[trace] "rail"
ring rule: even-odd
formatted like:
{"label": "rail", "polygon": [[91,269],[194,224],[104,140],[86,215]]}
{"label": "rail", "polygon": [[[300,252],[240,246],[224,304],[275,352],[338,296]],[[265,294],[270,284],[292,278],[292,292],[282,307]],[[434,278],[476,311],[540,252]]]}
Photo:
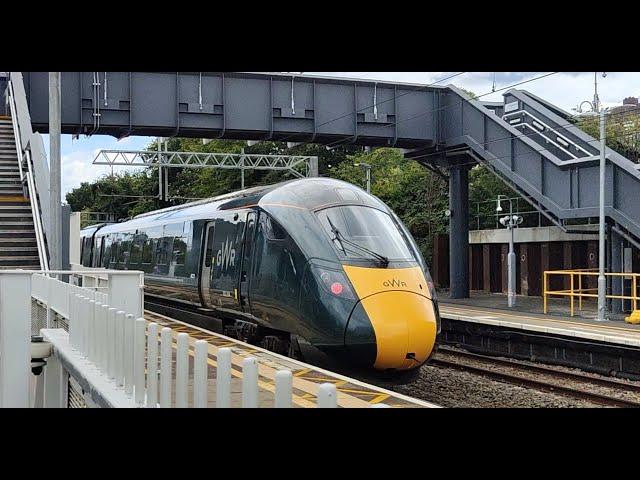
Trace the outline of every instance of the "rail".
{"label": "rail", "polygon": [[[584,282],[584,277],[597,279],[599,274],[598,269],[577,269],[573,270],[558,270],[544,271],[543,278],[543,310],[546,315],[548,308],[548,298],[553,296],[570,297],[570,315],[574,317],[575,305],[575,298],[578,298],[578,310],[582,310],[583,302],[583,298],[598,298],[597,287],[593,287],[583,288]],[[605,272],[605,277],[616,278],[621,278],[623,283],[625,279],[631,282],[631,295],[617,294],[606,294],[606,299],[611,299],[630,300],[634,311],[637,310],[639,298],[637,287],[639,283],[638,278],[640,274],[627,272]],[[561,276],[569,279],[569,289],[564,288],[557,290],[551,290],[549,287],[549,281],[552,276]],[[620,289],[624,292],[624,288]]]}
{"label": "rail", "polygon": [[[7,98],[10,108],[13,129],[21,184],[24,192],[25,184],[30,202],[40,266],[44,270],[49,270],[49,262],[46,243],[46,233],[48,229],[41,215],[41,209],[44,209],[46,219],[49,206],[49,197],[48,182],[42,180],[38,183],[35,178],[48,178],[48,175],[34,175],[32,151],[37,152],[39,159],[39,164],[46,163],[46,159],[40,158],[44,155],[41,144],[42,140],[31,131],[30,120],[23,117],[29,113],[26,104],[26,97],[18,100],[14,88],[14,78],[13,73],[8,83]],[[20,78],[18,83],[20,91],[24,97],[24,87]],[[37,189],[37,183],[41,185],[41,189]],[[25,173],[24,167],[25,163],[27,168]]]}

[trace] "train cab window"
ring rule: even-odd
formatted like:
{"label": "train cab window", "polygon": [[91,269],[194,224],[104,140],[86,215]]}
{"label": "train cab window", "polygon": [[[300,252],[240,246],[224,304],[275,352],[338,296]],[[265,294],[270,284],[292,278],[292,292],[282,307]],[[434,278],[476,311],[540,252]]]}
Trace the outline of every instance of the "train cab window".
{"label": "train cab window", "polygon": [[[359,247],[363,247],[391,260],[416,260],[402,232],[388,214],[374,208],[361,206],[340,206],[323,209],[317,213],[319,220],[338,251],[344,257],[356,259],[371,258],[371,254]],[[339,235],[334,234],[337,228]]]}
{"label": "train cab window", "polygon": [[282,240],[286,239],[286,233],[284,229],[277,222],[267,215],[264,220],[265,224],[264,226],[266,237],[270,240]]}

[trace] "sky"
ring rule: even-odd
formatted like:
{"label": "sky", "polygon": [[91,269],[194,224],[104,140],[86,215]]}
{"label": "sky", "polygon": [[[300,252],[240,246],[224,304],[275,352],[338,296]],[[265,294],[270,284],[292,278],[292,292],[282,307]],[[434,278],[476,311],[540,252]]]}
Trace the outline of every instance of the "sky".
{"label": "sky", "polygon": [[[139,150],[144,148],[154,139],[150,137],[128,137],[119,141],[112,137],[99,135],[72,140],[71,135],[62,135],[62,198],[64,202],[66,193],[77,187],[83,182],[89,182],[110,172],[110,167],[92,165],[93,160],[100,149],[127,150]],[[594,72],[560,72],[548,77],[532,81],[516,87],[527,90],[569,112],[584,100],[592,100],[594,91]],[[543,75],[548,72],[466,72],[453,78],[436,84],[441,85],[451,84],[471,91],[485,101],[502,101],[502,95],[507,89],[491,93],[495,79],[495,89],[499,90],[510,85]],[[640,97],[640,72],[607,72],[605,79],[598,73],[598,92],[603,106],[612,106],[621,104],[623,98],[631,96]],[[315,75],[403,82],[423,84],[430,84],[460,72],[304,72],[303,75]],[[49,149],[48,135],[43,135],[45,150],[48,155]],[[114,167],[114,172],[126,170],[132,171],[132,167]]]}

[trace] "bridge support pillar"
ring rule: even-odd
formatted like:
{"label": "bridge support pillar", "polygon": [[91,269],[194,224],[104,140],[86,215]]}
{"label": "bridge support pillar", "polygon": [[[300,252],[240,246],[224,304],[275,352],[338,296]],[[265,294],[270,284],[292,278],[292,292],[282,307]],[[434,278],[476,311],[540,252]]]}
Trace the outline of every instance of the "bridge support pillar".
{"label": "bridge support pillar", "polygon": [[[610,231],[611,247],[611,272],[619,273],[623,271],[623,265],[622,254],[624,250],[623,242],[623,238],[612,230]],[[614,295],[622,295],[623,291],[623,277],[617,276],[613,276],[611,279],[611,293]],[[622,299],[611,299],[611,314],[618,314],[622,312]]]}
{"label": "bridge support pillar", "polygon": [[469,258],[468,191],[468,167],[459,165],[452,165],[449,171],[449,187],[450,233],[449,237],[450,249],[449,259],[450,263],[450,298],[469,298]]}

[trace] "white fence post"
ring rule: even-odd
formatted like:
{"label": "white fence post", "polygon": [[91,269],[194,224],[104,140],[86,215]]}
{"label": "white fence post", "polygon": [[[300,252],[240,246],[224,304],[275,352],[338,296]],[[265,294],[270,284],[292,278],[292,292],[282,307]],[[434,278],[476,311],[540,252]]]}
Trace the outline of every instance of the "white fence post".
{"label": "white fence post", "polygon": [[242,408],[258,408],[258,371],[257,362],[254,357],[248,357],[243,360],[242,369]]}
{"label": "white fence post", "polygon": [[55,353],[48,358],[43,374],[44,376],[44,391],[43,408],[67,408],[64,402],[66,398],[66,391],[68,387],[67,381],[67,376],[59,359]]}
{"label": "white fence post", "polygon": [[141,405],[144,403],[145,395],[145,347],[146,341],[145,334],[146,320],[143,318],[137,318],[135,322],[134,361],[134,370],[135,402]]}
{"label": "white fence post", "polygon": [[276,372],[275,377],[275,408],[291,408],[292,404],[292,373],[288,370],[281,370]]}
{"label": "white fence post", "polygon": [[225,347],[217,349],[216,360],[217,364],[216,371],[216,408],[230,408],[231,378],[231,349]]}
{"label": "white fence post", "polygon": [[84,296],[83,295],[81,303],[81,308],[80,310],[82,318],[82,346],[81,353],[84,358],[88,359],[89,355],[90,339],[90,322],[89,315],[90,305],[88,297]]}
{"label": "white fence post", "polygon": [[117,309],[113,307],[109,307],[107,315],[107,347],[108,351],[107,360],[107,369],[108,377],[112,379],[116,379],[116,315]]}
{"label": "white fence post", "polygon": [[336,385],[329,383],[325,383],[318,386],[317,400],[317,404],[318,408],[337,408],[337,398]]}
{"label": "white fence post", "polygon": [[152,408],[156,408],[158,400],[158,324],[154,323],[150,323],[148,326],[147,349],[147,399],[146,406]]}
{"label": "white fence post", "polygon": [[99,332],[100,358],[100,368],[103,373],[108,377],[108,350],[109,346],[108,341],[108,320],[109,306],[105,304],[102,304],[100,310],[100,328]]}
{"label": "white fence post", "polygon": [[0,407],[28,408],[30,404],[30,372],[31,308],[31,273],[18,274],[0,273]]}
{"label": "white fence post", "polygon": [[208,386],[208,343],[204,340],[197,340],[195,343],[194,370],[193,390],[194,394],[194,408],[207,408]]}
{"label": "white fence post", "polygon": [[160,385],[160,404],[161,408],[171,408],[171,391],[172,369],[172,332],[170,328],[164,327],[161,331],[161,352]]}
{"label": "white fence post", "polygon": [[186,333],[179,333],[177,337],[176,366],[176,408],[188,408],[188,366],[189,362],[188,349],[189,335]]}
{"label": "white fence post", "polygon": [[124,351],[124,363],[125,385],[125,390],[126,394],[131,396],[133,392],[133,370],[134,334],[135,336],[134,329],[135,320],[132,314],[125,314]]}
{"label": "white fence post", "polygon": [[116,357],[115,361],[116,373],[116,384],[119,386],[124,386],[125,377],[124,368],[124,352],[125,330],[125,313],[120,310],[116,312],[115,336],[116,348]]}
{"label": "white fence post", "polygon": [[76,323],[75,304],[75,294],[72,288],[70,286],[67,293],[69,298],[68,325],[69,344],[70,344],[72,348],[76,348],[75,337]]}
{"label": "white fence post", "polygon": [[95,300],[90,300],[86,303],[88,303],[87,313],[88,317],[88,338],[89,342],[88,347],[88,360],[95,363]]}

